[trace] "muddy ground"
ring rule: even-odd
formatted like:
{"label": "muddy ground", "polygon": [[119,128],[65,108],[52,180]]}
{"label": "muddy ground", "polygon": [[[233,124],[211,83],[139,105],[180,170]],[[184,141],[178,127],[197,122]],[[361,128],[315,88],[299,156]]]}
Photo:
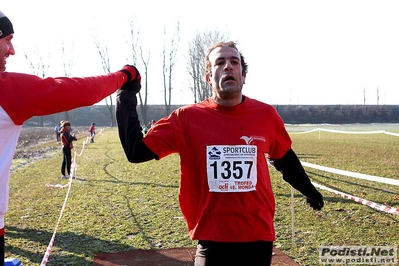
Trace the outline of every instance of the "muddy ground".
{"label": "muddy ground", "polygon": [[[54,128],[46,127],[23,127],[20,134],[17,145],[12,166],[10,171],[13,171],[33,161],[41,159],[46,158],[55,154],[56,152],[61,151],[61,145],[57,143]],[[79,137],[85,137],[87,134],[88,128],[84,127],[75,127],[73,131],[79,139]]]}

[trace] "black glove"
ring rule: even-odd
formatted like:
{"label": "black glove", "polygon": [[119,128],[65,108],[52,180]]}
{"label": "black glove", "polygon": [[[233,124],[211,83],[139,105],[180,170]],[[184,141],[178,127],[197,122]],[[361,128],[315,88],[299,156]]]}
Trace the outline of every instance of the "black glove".
{"label": "black glove", "polygon": [[140,81],[135,80],[128,82],[121,86],[120,90],[133,91],[131,92],[138,93],[140,91],[141,87]]}
{"label": "black glove", "polygon": [[321,210],[324,205],[323,197],[321,193],[317,191],[316,190],[316,194],[312,198],[306,197],[307,201],[307,202],[313,209],[314,210]]}
{"label": "black glove", "polygon": [[279,171],[283,173],[283,179],[289,183],[293,187],[304,195],[307,199],[307,203],[315,210],[320,210],[324,206],[323,197],[312,184],[301,163],[294,151],[290,148],[282,158],[278,159],[270,159],[271,164]]}
{"label": "black glove", "polygon": [[141,87],[141,76],[139,72],[135,66],[127,65],[125,65],[122,70],[119,70],[122,72],[126,74],[128,78],[127,82],[123,85],[122,84],[121,90],[126,90],[131,91],[137,93],[140,91]]}

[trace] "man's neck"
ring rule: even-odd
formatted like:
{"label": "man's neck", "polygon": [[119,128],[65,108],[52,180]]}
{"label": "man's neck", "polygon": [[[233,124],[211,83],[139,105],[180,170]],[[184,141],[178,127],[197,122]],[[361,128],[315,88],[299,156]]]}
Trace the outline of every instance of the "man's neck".
{"label": "man's neck", "polygon": [[244,101],[245,97],[241,94],[238,95],[230,98],[226,97],[223,97],[223,98],[216,95],[213,95],[212,97],[213,101],[219,105],[228,107],[232,107],[240,104]]}

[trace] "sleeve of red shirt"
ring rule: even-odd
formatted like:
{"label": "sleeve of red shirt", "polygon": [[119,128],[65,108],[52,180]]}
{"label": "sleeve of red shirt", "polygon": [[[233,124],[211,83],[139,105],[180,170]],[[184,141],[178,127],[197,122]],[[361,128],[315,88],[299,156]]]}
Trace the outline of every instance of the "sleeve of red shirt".
{"label": "sleeve of red shirt", "polygon": [[275,107],[270,106],[270,117],[274,119],[274,131],[271,131],[273,136],[270,149],[269,154],[271,158],[282,158],[288,150],[290,150],[292,145],[292,141],[285,127],[284,122],[278,113],[274,108]]}
{"label": "sleeve of red shirt", "polygon": [[177,134],[180,130],[178,115],[180,109],[172,112],[169,116],[161,118],[155,125],[151,127],[147,136],[143,140],[146,145],[159,156],[159,159],[163,158],[169,155],[174,153],[178,153],[179,149],[179,142],[177,139]]}
{"label": "sleeve of red shirt", "polygon": [[33,75],[5,72],[0,74],[1,93],[0,104],[16,125],[20,125],[31,117],[47,115],[70,110],[80,107],[94,105],[117,90],[126,82],[127,78],[124,73],[118,71],[107,75],[79,78],[70,78],[66,77],[54,78],[47,78],[43,79]]}

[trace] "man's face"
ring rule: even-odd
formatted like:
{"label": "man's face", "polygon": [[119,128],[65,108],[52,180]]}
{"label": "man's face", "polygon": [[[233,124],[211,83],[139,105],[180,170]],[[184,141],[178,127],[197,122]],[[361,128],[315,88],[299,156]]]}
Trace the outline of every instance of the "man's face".
{"label": "man's face", "polygon": [[215,49],[209,54],[209,58],[211,65],[211,74],[207,74],[206,77],[207,82],[211,85],[217,97],[223,99],[227,99],[237,97],[241,97],[241,93],[243,85],[245,82],[245,76],[242,75],[242,71],[241,58],[239,52],[235,49],[231,47],[223,46]]}
{"label": "man's face", "polygon": [[15,53],[14,46],[13,48],[12,42],[13,34],[9,34],[11,35],[5,36],[6,37],[0,39],[0,72],[4,72],[6,69],[6,61],[9,56],[10,55],[14,55]]}

